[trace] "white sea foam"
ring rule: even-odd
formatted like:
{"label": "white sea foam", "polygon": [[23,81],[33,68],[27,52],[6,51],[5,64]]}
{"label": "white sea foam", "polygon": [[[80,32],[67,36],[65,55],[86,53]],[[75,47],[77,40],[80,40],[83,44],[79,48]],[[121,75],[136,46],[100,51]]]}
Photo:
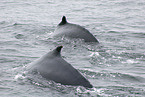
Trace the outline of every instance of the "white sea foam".
{"label": "white sea foam", "polygon": [[91,52],[90,56],[89,54],[90,57],[94,56],[98,56],[101,55],[97,52]]}
{"label": "white sea foam", "polygon": [[139,62],[132,59],[129,59],[124,62],[121,63],[125,63],[132,64],[134,63],[138,63]]}
{"label": "white sea foam", "polygon": [[21,80],[25,78],[26,77],[21,74],[17,74],[14,78],[16,80]]}

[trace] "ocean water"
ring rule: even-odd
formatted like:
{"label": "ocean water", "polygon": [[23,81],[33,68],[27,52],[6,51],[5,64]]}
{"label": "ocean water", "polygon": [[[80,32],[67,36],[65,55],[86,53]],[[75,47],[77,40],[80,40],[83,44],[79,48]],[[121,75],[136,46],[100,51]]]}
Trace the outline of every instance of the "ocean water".
{"label": "ocean water", "polygon": [[[0,96],[3,97],[71,97],[109,97],[107,96],[124,97],[130,96],[145,97],[145,0],[69,0],[71,1],[63,0],[0,0]],[[44,79],[40,76],[28,76],[25,72],[27,71],[26,67],[33,62],[48,52],[49,52],[59,45],[63,45],[62,55],[65,60],[71,64],[83,74],[90,82],[95,88],[89,89],[85,89],[84,87],[76,86],[66,86],[50,81]],[[68,21],[72,23],[79,24],[87,29],[99,40],[100,44],[98,45],[89,43],[85,43],[79,40],[72,40],[64,38],[62,39],[54,39],[52,36],[55,29],[58,23],[60,22],[63,15],[66,16]]]}

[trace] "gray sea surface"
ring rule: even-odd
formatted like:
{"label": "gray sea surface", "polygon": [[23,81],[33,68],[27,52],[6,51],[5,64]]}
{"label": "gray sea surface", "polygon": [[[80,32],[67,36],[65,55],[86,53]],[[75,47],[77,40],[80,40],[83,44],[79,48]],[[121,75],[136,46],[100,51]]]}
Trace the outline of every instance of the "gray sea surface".
{"label": "gray sea surface", "polygon": [[[0,97],[109,97],[136,97],[145,97],[145,0],[0,0]],[[62,57],[73,66],[83,74],[90,82],[95,88],[87,89],[83,87],[79,86],[67,86],[51,81],[45,79],[40,76],[30,76],[25,73],[27,71],[26,67],[45,54],[53,49],[59,45],[63,45],[62,53]],[[98,46],[94,43],[86,43],[80,40],[73,40],[64,38],[60,39],[54,39],[52,36],[55,29],[58,23],[60,22],[63,15],[67,17],[68,22],[79,24],[87,29],[99,40],[100,44]]]}

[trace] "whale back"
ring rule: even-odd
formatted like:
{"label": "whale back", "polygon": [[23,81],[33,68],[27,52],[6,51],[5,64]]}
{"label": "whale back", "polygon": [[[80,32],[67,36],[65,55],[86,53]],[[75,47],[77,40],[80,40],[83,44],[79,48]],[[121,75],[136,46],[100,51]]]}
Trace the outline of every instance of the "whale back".
{"label": "whale back", "polygon": [[74,38],[78,38],[82,39],[86,42],[95,42],[99,43],[97,39],[86,29],[83,27],[82,26],[70,23],[69,24],[66,20],[66,18],[67,17],[63,16],[62,20],[58,25],[54,32],[54,37],[62,37],[66,36],[64,37]]}
{"label": "whale back", "polygon": [[90,88],[92,88],[92,86],[88,80],[77,70],[70,64],[64,60],[61,56],[60,52],[62,47],[57,47],[57,48],[43,56],[35,65],[35,68],[32,68],[38,71],[41,76],[49,80],[52,80],[58,83],[60,83],[66,85],[82,86]]}

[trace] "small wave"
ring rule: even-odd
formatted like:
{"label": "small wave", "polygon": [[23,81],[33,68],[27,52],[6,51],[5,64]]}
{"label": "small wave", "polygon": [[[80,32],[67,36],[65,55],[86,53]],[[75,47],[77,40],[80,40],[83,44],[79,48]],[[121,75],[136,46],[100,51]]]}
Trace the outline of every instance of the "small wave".
{"label": "small wave", "polygon": [[6,22],[5,21],[1,21],[0,24],[5,24]]}
{"label": "small wave", "polygon": [[23,34],[18,34],[14,37],[17,39],[21,39],[25,38]]}
{"label": "small wave", "polygon": [[88,70],[79,70],[84,74],[86,74],[84,75],[91,79],[104,79],[109,80],[107,79],[114,81],[112,80],[116,81],[115,80],[119,81],[122,80],[126,82],[126,81],[133,82],[144,82],[145,80],[145,78],[140,77],[138,76],[134,76],[129,74],[125,74],[119,73],[118,72],[114,73],[106,71],[100,72],[96,72]]}
{"label": "small wave", "polygon": [[101,55],[97,52],[91,52],[90,57],[94,56],[98,56]]}
{"label": "small wave", "polygon": [[21,25],[25,25],[27,24],[15,23],[14,22],[13,26]]}
{"label": "small wave", "polygon": [[98,89],[96,88],[86,89],[83,87],[77,87],[76,90],[76,95],[79,96],[84,96],[85,97],[85,96],[89,97],[87,96],[92,97],[96,97],[105,96],[106,97],[111,95],[109,95],[104,93],[104,90],[106,90],[102,88]]}
{"label": "small wave", "polygon": [[139,62],[132,59],[129,59],[124,62],[122,60],[122,63],[127,63],[130,64],[137,63]]}
{"label": "small wave", "polygon": [[141,96],[145,95],[145,91],[144,90],[140,88],[136,88],[127,86],[110,86],[106,87],[106,90],[104,92],[107,94],[111,94],[111,96],[120,96],[118,97],[122,96],[120,97],[133,96],[137,96],[141,97],[139,96],[143,97]]}
{"label": "small wave", "polygon": [[14,79],[17,80],[21,80],[25,78],[27,78],[22,74],[19,74],[15,75]]}
{"label": "small wave", "polygon": [[139,33],[132,33],[136,36],[133,37],[144,38],[145,38],[145,32],[141,32]]}
{"label": "small wave", "polygon": [[107,33],[111,33],[120,34],[120,32],[114,31],[110,31]]}

